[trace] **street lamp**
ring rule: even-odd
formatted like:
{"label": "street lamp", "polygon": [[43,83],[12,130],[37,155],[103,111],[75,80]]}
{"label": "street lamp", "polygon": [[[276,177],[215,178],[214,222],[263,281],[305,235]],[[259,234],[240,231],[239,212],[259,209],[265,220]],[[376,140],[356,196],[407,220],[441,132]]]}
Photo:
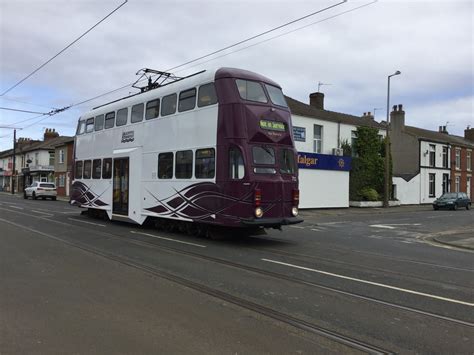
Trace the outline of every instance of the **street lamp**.
{"label": "street lamp", "polygon": [[389,186],[390,180],[389,175],[390,163],[389,165],[390,150],[389,137],[390,115],[390,81],[391,77],[402,74],[398,69],[395,73],[388,76],[387,93],[387,115],[386,124],[387,124],[386,128],[385,151],[385,165],[384,178],[385,182],[384,191],[384,199],[383,204],[385,208],[389,207],[389,196],[390,190]]}

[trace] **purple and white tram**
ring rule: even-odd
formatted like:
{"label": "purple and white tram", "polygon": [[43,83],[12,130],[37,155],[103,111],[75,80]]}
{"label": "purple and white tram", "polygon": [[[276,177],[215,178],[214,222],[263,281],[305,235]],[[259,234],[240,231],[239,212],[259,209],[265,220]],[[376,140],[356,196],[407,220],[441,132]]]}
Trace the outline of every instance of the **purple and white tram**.
{"label": "purple and white tram", "polygon": [[86,208],[93,214],[107,214],[108,218],[143,224],[148,219],[172,229],[177,226],[202,230],[212,226],[244,228],[250,231],[264,227],[278,228],[303,221],[298,216],[298,176],[290,113],[279,85],[266,77],[240,69],[222,68],[212,72],[205,71],[187,78],[101,106],[83,115],[79,120],[75,143],[75,165],[71,204]]}

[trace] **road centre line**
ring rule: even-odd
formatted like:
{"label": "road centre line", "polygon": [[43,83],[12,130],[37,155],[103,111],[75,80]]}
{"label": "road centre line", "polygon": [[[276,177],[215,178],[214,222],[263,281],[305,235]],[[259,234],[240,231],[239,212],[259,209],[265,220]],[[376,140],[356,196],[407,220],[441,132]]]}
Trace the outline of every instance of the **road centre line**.
{"label": "road centre line", "polygon": [[79,219],[72,218],[68,218],[68,220],[76,221],[88,224],[93,225],[104,227],[106,227],[106,225],[102,224],[100,224],[92,222],[86,221]]}
{"label": "road centre line", "polygon": [[36,210],[30,210],[33,212],[45,215],[54,216],[54,214],[50,213],[48,213]]}
{"label": "road centre line", "polygon": [[19,209],[19,210],[23,210],[24,208],[16,206],[13,206],[9,205],[10,208]]}
{"label": "road centre line", "polygon": [[188,245],[197,246],[195,247],[207,248],[205,247],[207,246],[194,243],[188,242],[183,241],[165,237],[159,236],[154,235],[146,233],[134,231],[130,231],[131,233],[136,234],[144,235],[149,237],[166,240],[184,244]]}
{"label": "road centre line", "polygon": [[395,227],[389,225],[375,224],[374,225],[370,225],[370,227],[378,228],[389,229],[395,229]]}
{"label": "road centre line", "polygon": [[357,282],[390,289],[398,291],[417,295],[434,299],[440,300],[457,304],[465,305],[470,307],[474,307],[474,303],[467,302],[435,295],[412,290],[401,288],[398,287],[380,283],[364,280],[351,277],[337,274],[325,271],[314,269],[292,264],[282,262],[274,260],[261,258],[263,259],[260,260],[272,263],[286,266],[299,269],[313,272],[326,275]]}

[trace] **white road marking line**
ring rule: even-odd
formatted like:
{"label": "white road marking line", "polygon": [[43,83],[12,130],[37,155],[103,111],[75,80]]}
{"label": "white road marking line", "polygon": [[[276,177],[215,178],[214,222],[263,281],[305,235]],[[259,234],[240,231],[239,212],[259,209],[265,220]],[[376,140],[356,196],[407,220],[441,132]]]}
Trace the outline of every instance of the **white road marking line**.
{"label": "white road marking line", "polygon": [[79,214],[80,212],[80,210],[76,210],[78,211],[64,212],[59,212],[62,214]]}
{"label": "white road marking line", "polygon": [[310,229],[313,231],[319,232],[323,231],[320,229],[314,228]]}
{"label": "white road marking line", "polygon": [[295,268],[318,273],[339,278],[353,281],[371,285],[386,288],[417,295],[444,301],[474,307],[474,303],[467,302],[435,295],[412,290],[401,288],[398,287],[380,283],[364,280],[346,276],[324,271],[305,267],[287,263],[282,262],[268,259],[260,259],[263,261],[282,265]]}
{"label": "white road marking line", "polygon": [[68,220],[70,220],[84,223],[88,224],[93,225],[104,227],[106,227],[106,225],[102,224],[100,224],[92,222],[86,221],[79,219],[72,218],[68,218]]}
{"label": "white road marking line", "polygon": [[25,208],[15,206],[11,206],[11,205],[8,207],[22,210]]}
{"label": "white road marking line", "polygon": [[370,227],[378,228],[389,229],[395,229],[395,227],[389,225],[375,224],[374,225],[370,225]]}
{"label": "white road marking line", "polygon": [[420,223],[407,223],[405,224],[385,224],[383,225],[390,226],[419,226],[422,224]]}
{"label": "white road marking line", "polygon": [[144,235],[149,237],[166,240],[184,244],[190,245],[203,248],[207,248],[205,247],[207,246],[194,243],[188,242],[183,241],[165,237],[159,236],[154,235],[146,233],[134,231],[130,231],[131,233],[136,234]]}
{"label": "white road marking line", "polygon": [[54,214],[43,212],[36,210],[32,210],[32,212],[33,212],[45,215],[54,216]]}

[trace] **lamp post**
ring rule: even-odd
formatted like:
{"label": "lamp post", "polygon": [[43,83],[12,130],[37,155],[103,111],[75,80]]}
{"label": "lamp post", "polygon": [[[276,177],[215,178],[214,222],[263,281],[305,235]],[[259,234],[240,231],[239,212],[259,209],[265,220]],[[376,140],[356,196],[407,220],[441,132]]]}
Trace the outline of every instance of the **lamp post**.
{"label": "lamp post", "polygon": [[385,149],[385,157],[384,186],[384,199],[383,203],[384,207],[389,208],[389,196],[390,190],[389,186],[390,180],[389,176],[390,164],[390,150],[389,137],[390,115],[390,81],[391,77],[402,74],[398,69],[395,73],[388,76],[387,91],[387,117],[386,122],[387,126],[386,130]]}

